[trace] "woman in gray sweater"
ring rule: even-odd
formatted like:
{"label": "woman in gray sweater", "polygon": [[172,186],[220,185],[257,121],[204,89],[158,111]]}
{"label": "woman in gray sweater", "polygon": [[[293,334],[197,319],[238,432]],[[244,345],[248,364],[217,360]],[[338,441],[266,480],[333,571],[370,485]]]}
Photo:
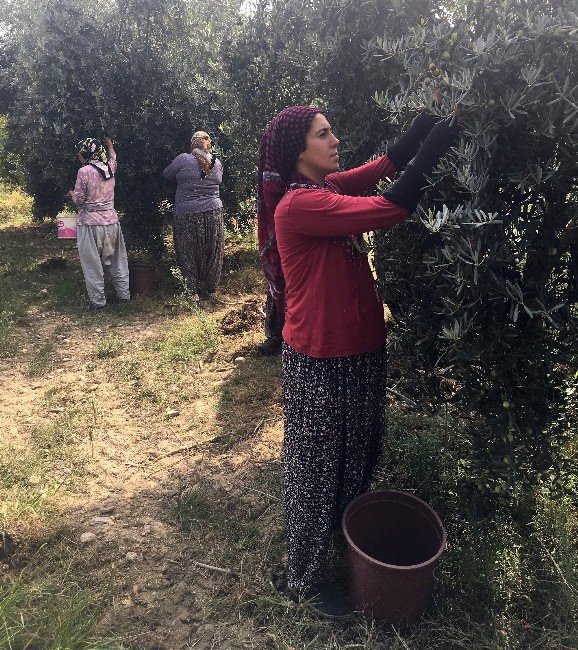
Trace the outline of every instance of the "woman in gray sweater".
{"label": "woman in gray sweater", "polygon": [[174,206],[174,218],[173,235],[177,261],[188,290],[192,293],[195,300],[199,300],[199,292],[210,298],[214,297],[219,282],[223,259],[224,237],[224,228],[222,204],[219,194],[219,187],[222,181],[223,167],[221,162],[212,152],[210,135],[203,131],[196,131],[191,140],[191,154],[183,153],[178,155],[163,172],[164,179],[177,185]]}

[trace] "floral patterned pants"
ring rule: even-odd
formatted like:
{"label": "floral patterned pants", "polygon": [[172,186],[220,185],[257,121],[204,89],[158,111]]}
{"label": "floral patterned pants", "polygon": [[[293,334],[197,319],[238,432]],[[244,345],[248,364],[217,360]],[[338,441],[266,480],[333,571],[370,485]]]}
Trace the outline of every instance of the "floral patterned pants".
{"label": "floral patterned pants", "polygon": [[288,586],[297,592],[313,586],[322,579],[332,531],[339,527],[343,512],[350,501],[368,488],[378,462],[383,443],[387,353],[384,346],[372,352],[340,358],[316,359],[300,353],[283,343],[283,392],[285,435],[284,439],[285,495],[285,514],[288,543]]}

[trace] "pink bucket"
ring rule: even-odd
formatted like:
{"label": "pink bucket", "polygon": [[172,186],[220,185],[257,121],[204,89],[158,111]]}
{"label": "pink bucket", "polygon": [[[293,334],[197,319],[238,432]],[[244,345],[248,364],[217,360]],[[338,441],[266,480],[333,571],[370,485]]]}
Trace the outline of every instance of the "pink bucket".
{"label": "pink bucket", "polygon": [[60,213],[56,216],[58,238],[67,239],[76,239],[77,233],[77,220],[76,215],[72,215]]}

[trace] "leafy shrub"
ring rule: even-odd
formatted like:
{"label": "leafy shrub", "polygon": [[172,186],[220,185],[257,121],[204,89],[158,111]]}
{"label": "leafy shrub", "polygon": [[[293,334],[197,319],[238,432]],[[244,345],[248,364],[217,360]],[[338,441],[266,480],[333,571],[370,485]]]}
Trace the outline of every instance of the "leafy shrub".
{"label": "leafy shrub", "polygon": [[[575,276],[577,250],[566,233],[578,202],[576,191],[577,117],[570,95],[576,83],[578,19],[574,2],[547,7],[533,3],[470,2],[412,26],[404,32],[373,39],[367,47],[367,56],[384,64],[383,89],[373,96],[391,122],[403,125],[424,104],[446,115],[460,101],[467,113],[461,141],[432,174],[423,208],[411,222],[376,237],[376,264],[384,295],[396,319],[395,346],[432,379],[432,394],[451,399],[472,416],[472,477],[481,494],[492,493],[517,504],[537,481],[551,475],[561,484],[568,483],[567,428],[558,424],[558,414],[565,409],[562,388],[569,337],[576,327],[571,315],[578,298]],[[442,87],[445,97],[440,107],[432,106],[431,95],[433,85]],[[442,376],[453,378],[452,391],[442,390]]]}

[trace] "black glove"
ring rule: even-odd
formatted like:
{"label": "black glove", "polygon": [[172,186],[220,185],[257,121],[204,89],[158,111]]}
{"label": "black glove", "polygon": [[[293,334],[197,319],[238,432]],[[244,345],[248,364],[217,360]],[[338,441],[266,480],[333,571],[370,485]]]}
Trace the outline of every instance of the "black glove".
{"label": "black glove", "polygon": [[390,201],[408,209],[412,212],[416,209],[417,205],[423,194],[426,183],[425,176],[430,174],[439,161],[447,152],[455,142],[460,131],[460,124],[452,117],[448,117],[434,126],[420,148],[416,156],[409,162],[405,171],[400,175],[398,179],[385,190],[382,195]]}
{"label": "black glove", "polygon": [[393,143],[388,143],[386,151],[387,155],[396,167],[400,172],[415,155],[419,148],[421,143],[426,137],[438,119],[436,116],[426,111],[423,111],[415,117],[406,133]]}

